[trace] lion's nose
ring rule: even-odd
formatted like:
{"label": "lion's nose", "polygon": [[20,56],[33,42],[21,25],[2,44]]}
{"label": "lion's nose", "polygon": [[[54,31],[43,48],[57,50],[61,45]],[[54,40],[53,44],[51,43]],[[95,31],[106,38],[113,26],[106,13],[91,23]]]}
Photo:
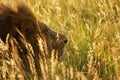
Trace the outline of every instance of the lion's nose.
{"label": "lion's nose", "polygon": [[66,37],[64,35],[60,34],[59,36],[59,40],[60,39],[62,43],[66,44],[68,41]]}
{"label": "lion's nose", "polygon": [[64,40],[63,40],[65,44],[66,44],[68,40],[67,39],[66,37]]}

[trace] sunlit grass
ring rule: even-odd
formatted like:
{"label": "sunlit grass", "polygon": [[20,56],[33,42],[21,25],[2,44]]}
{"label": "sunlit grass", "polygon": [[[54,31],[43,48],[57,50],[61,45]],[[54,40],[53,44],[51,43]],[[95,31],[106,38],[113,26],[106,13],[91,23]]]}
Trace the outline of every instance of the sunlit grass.
{"label": "sunlit grass", "polygon": [[[120,1],[118,0],[67,0],[25,0],[25,1],[31,8],[39,20],[45,23],[52,29],[67,36],[68,40],[68,44],[66,46],[65,54],[64,58],[62,62],[55,65],[57,67],[55,68],[54,68],[57,72],[54,73],[54,69],[53,72],[54,75],[51,74],[46,74],[49,76],[49,80],[54,80],[52,79],[61,80],[80,80],[81,75],[85,77],[81,78],[81,79],[85,80],[86,77],[89,80],[120,80]],[[47,72],[49,73],[49,71],[52,72],[52,69]],[[6,1],[8,0],[3,0]]]}

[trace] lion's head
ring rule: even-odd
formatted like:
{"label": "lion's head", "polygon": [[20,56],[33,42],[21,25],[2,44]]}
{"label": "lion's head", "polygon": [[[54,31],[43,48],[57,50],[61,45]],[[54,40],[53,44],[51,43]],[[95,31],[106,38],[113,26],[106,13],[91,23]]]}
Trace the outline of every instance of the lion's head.
{"label": "lion's head", "polygon": [[67,38],[63,35],[56,32],[52,30],[45,24],[41,22],[38,22],[38,24],[40,28],[41,34],[43,35],[48,48],[48,52],[50,53],[50,56],[53,50],[54,50],[55,55],[57,55],[58,59],[61,59],[63,54],[64,47],[67,42]]}
{"label": "lion's head", "polygon": [[[41,65],[41,58],[43,62],[46,58],[52,57],[51,56],[53,52],[55,54],[53,55],[56,59],[56,57],[60,60],[63,54],[64,47],[67,42],[67,40],[65,36],[56,32],[52,30],[43,23],[36,19],[36,18],[32,12],[24,3],[20,2],[15,2],[15,4],[11,3],[8,5],[0,4],[0,37],[3,41],[4,43],[5,41],[9,49],[9,58],[11,58],[17,64],[21,64],[16,66],[19,67],[20,70],[22,70],[24,78],[27,79],[33,79],[34,76],[37,76],[39,80],[42,78]],[[33,77],[33,73],[36,73],[35,74]],[[35,72],[33,71],[35,70]],[[9,73],[11,73],[10,71]],[[34,70],[33,69],[34,67]]]}
{"label": "lion's head", "polygon": [[36,53],[40,52],[39,46],[38,43],[38,35],[44,42],[45,44],[46,42],[48,53],[48,55],[52,55],[51,54],[54,49],[55,55],[56,53],[59,59],[63,54],[64,47],[67,42],[67,40],[65,36],[56,32],[52,30],[43,23],[37,20],[36,18],[30,9],[23,3],[22,4],[20,3],[16,3],[16,5],[11,7],[7,5],[0,4],[0,35],[1,39],[5,42],[7,34],[9,33],[10,35],[11,36],[16,39],[16,40],[20,45],[20,47],[21,45],[23,50],[24,48],[24,47],[22,43],[23,38],[32,45],[34,52]]}

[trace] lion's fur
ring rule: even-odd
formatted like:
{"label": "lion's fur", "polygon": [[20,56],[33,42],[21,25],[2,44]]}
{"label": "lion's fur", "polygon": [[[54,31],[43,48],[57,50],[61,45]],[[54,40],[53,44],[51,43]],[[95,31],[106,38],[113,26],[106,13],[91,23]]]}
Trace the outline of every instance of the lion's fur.
{"label": "lion's fur", "polygon": [[[4,42],[5,40],[5,39],[8,33],[12,32],[15,28],[17,28],[21,29],[21,31],[25,29],[23,28],[27,28],[21,25],[28,24],[26,25],[31,24],[32,21],[33,24],[37,24],[34,22],[36,22],[36,18],[35,17],[29,8],[23,3],[16,3],[15,5],[15,3],[11,5],[5,5],[1,3],[0,6],[0,32],[0,36],[3,40]],[[3,27],[1,27],[1,26],[5,26]]]}
{"label": "lion's fur", "polygon": [[[37,20],[36,18],[30,9],[22,2],[17,2],[12,5],[5,5],[1,3],[0,6],[0,35],[1,39],[5,44],[6,42],[5,46],[7,46],[7,54],[8,54],[7,58],[3,58],[1,60],[3,61],[0,63],[4,63],[6,59],[9,61],[10,68],[11,70],[13,66],[11,61],[13,61],[14,65],[18,67],[15,67],[15,72],[16,74],[14,76],[16,79],[20,77],[17,76],[22,76],[22,79],[32,80],[37,79],[39,80],[43,78],[42,74],[41,65],[41,61],[44,62],[46,58],[54,52],[55,56],[54,54],[55,58],[57,56],[58,58],[62,56],[63,50],[67,40],[64,35],[60,34],[57,33],[50,29],[43,23]],[[7,79],[11,78],[11,74],[13,73],[8,70],[5,71],[7,72],[4,72],[1,67],[0,71],[1,79]],[[5,54],[0,54],[0,56],[3,56]],[[6,76],[4,76],[3,73],[5,74]],[[10,76],[6,77],[7,75],[8,75]],[[4,51],[0,52],[3,53]],[[4,64],[7,65],[9,64]]]}

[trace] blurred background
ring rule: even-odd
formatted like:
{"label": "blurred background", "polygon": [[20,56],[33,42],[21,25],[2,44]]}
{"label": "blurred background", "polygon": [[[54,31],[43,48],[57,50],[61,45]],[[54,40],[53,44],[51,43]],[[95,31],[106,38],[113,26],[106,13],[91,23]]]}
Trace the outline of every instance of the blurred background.
{"label": "blurred background", "polygon": [[[56,78],[50,77],[49,80],[54,80],[52,79],[59,80],[120,80],[120,0],[24,0],[30,7],[36,16],[38,20],[45,23],[46,24],[52,29],[58,32],[63,34],[68,38],[68,42],[66,46],[65,53],[64,57],[62,62],[58,64],[55,70],[58,72],[55,72]],[[1,0],[2,3],[2,1],[6,2],[9,0]]]}

